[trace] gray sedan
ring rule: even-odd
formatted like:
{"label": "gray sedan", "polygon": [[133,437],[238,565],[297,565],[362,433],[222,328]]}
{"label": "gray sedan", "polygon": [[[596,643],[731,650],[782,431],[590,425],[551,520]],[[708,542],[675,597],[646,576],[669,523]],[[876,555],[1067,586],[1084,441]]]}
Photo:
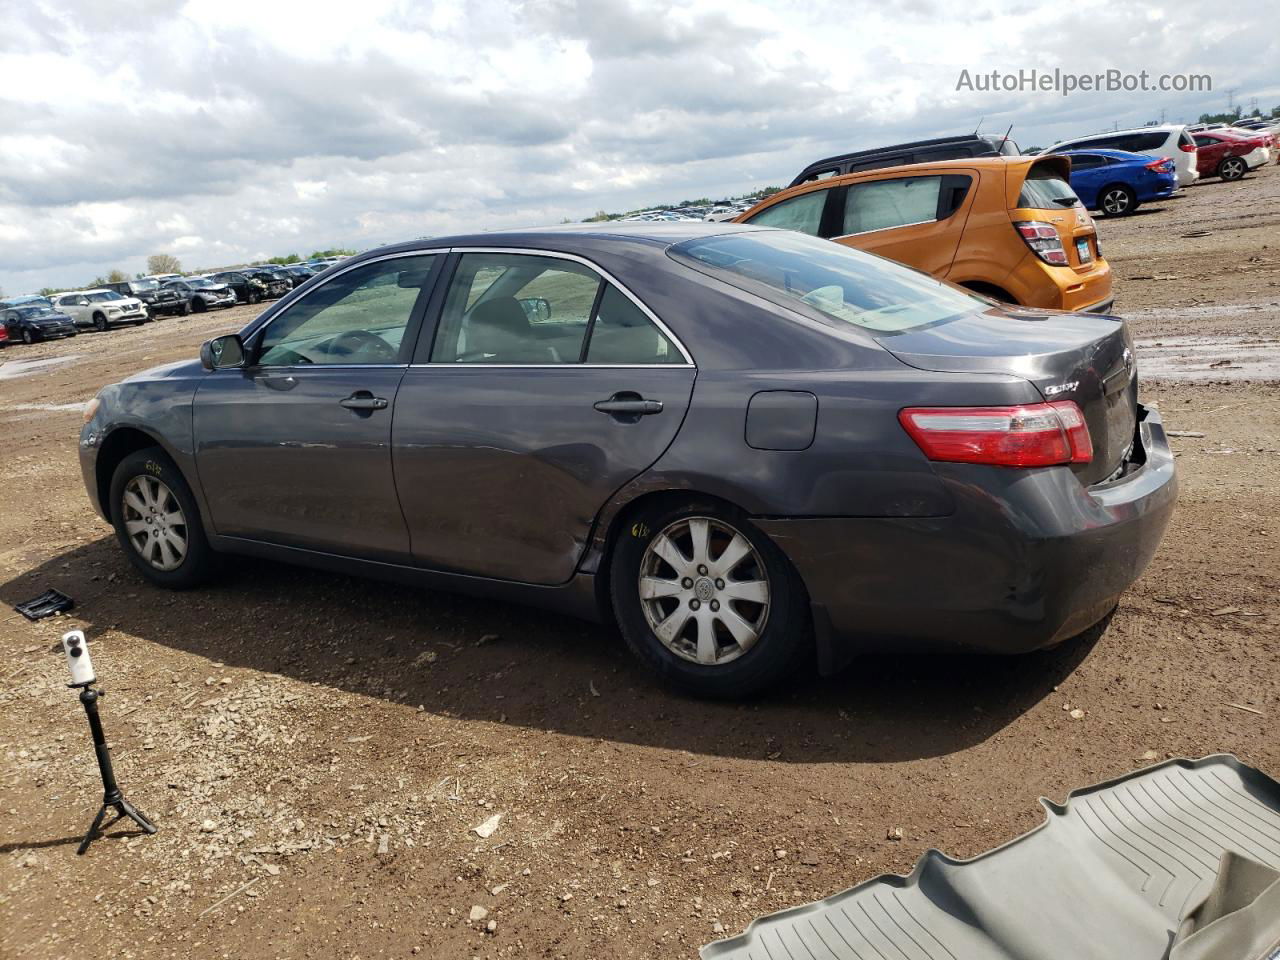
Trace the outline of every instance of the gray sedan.
{"label": "gray sedan", "polygon": [[301,285],[240,331],[205,343],[200,359],[151,370],[104,389],[89,407],[79,447],[87,492],[137,569],[159,586],[190,588],[213,574],[219,554],[240,553],[536,604],[616,623],[632,649],[670,683],[703,696],[738,697],[757,691],[807,662],[828,673],[864,649],[960,648],[1011,654],[1056,644],[1103,619],[1153,556],[1175,503],[1174,463],[1157,413],[1139,404],[1129,331],[1117,318],[1007,308],[872,255],[794,233],[717,223],[578,226],[420,241],[367,252]]}

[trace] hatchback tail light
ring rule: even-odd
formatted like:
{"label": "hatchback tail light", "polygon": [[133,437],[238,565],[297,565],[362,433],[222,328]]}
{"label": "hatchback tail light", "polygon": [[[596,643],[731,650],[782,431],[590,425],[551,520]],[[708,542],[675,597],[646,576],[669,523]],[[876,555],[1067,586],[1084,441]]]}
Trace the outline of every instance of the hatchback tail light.
{"label": "hatchback tail light", "polygon": [[1068,259],[1057,228],[1051,224],[1038,221],[1015,221],[1013,224],[1028,246],[1043,261],[1051,265],[1064,266],[1068,265]]}
{"label": "hatchback tail light", "polygon": [[1198,150],[1194,143],[1183,143],[1179,145],[1181,151],[1189,153],[1194,153]]}
{"label": "hatchback tail light", "polygon": [[972,463],[1025,468],[1091,462],[1093,453],[1091,438],[1082,410],[1072,400],[1015,406],[986,407],[907,408],[899,412],[899,422],[931,461]]}
{"label": "hatchback tail light", "polygon": [[1172,172],[1174,168],[1174,164],[1172,159],[1168,157],[1162,157],[1149,163],[1145,164],[1145,168],[1159,173],[1167,173]]}

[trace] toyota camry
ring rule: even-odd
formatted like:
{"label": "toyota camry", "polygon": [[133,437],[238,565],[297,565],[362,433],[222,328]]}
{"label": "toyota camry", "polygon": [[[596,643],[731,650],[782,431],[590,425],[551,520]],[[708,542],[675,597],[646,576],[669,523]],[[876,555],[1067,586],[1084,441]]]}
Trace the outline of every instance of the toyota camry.
{"label": "toyota camry", "polygon": [[189,589],[214,574],[221,554],[246,554],[534,604],[616,624],[631,649],[670,684],[706,697],[745,696],[808,664],[829,673],[863,650],[951,649],[1013,654],[1058,644],[1103,619],[1152,558],[1176,502],[1175,465],[1157,411],[1140,404],[1130,333],[1120,318],[1006,307],[876,256],[787,230],[685,222],[578,226],[424,240],[368,251],[304,283],[235,334],[208,341],[197,359],[157,368],[105,388],[88,406],[79,448],[87,492],[134,566],[157,586]]}

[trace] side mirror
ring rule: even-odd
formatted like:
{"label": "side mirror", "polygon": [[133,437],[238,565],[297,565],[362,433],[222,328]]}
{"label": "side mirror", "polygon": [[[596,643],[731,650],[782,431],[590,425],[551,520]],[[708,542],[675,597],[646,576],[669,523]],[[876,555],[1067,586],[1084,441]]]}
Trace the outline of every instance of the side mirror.
{"label": "side mirror", "polygon": [[548,300],[542,297],[523,298],[519,302],[524,310],[528,319],[532,322],[540,322],[550,320],[552,313],[552,309]]}
{"label": "side mirror", "polygon": [[230,334],[211,339],[203,343],[200,349],[200,359],[203,367],[207,370],[238,367],[243,366],[245,359],[243,343],[238,335]]}

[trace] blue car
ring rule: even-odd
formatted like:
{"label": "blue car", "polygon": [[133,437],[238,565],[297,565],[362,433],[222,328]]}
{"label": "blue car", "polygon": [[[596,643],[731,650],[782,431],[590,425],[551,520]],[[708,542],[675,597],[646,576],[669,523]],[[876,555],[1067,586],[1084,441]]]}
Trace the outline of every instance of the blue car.
{"label": "blue car", "polygon": [[1086,207],[1108,216],[1122,216],[1134,212],[1141,204],[1171,197],[1179,186],[1172,158],[1153,158],[1147,155],[1107,149],[1062,151],[1060,155],[1071,159],[1070,186]]}

